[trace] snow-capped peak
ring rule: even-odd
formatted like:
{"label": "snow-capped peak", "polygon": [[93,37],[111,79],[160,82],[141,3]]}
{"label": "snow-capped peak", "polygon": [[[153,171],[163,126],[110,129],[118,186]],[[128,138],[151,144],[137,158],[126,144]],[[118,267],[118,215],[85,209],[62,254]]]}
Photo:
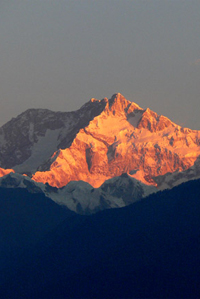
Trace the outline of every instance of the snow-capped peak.
{"label": "snow-capped peak", "polygon": [[138,169],[136,176],[146,183],[153,184],[152,178],[170,172],[187,169],[193,165],[200,153],[200,132],[182,128],[172,122],[167,118],[152,111],[148,108],[145,110],[133,102],[126,100],[122,94],[116,93],[109,100],[105,98],[100,100],[93,98],[75,112],[56,112],[40,109],[31,109],[12,120],[0,129],[0,166],[4,168],[13,168],[16,172],[32,174],[35,181],[47,183],[56,187],[62,187],[72,180],[81,180],[89,183],[94,187],[99,187],[104,181],[113,177],[119,176],[123,173],[132,173]]}

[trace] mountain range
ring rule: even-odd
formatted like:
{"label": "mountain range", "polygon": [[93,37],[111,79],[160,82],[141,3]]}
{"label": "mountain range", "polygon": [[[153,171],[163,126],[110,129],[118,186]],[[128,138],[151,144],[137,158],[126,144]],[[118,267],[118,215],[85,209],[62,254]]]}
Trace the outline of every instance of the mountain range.
{"label": "mountain range", "polygon": [[[159,190],[172,187],[182,182],[200,177],[198,157],[200,153],[200,131],[184,128],[174,123],[167,118],[152,111],[148,108],[144,109],[135,103],[127,100],[119,92],[108,99],[97,100],[93,98],[78,110],[73,112],[54,112],[43,109],[29,109],[4,125],[0,129],[0,173],[2,186],[12,187],[12,181],[15,187],[28,187],[43,193],[58,203],[63,204],[74,211],[81,213],[89,213],[111,207],[121,207],[126,205]],[[131,200],[125,201],[123,197],[115,192],[109,191],[118,188],[126,188],[132,184]]]}

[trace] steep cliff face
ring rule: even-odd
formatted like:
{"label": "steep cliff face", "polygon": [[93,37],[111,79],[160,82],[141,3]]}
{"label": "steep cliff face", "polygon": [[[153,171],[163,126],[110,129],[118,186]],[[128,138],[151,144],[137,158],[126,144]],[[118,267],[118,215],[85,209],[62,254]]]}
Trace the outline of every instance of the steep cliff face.
{"label": "steep cliff face", "polygon": [[175,124],[165,117],[158,115],[149,109],[144,110],[136,104],[126,100],[120,93],[113,95],[110,100],[106,99],[100,101],[92,99],[93,105],[97,103],[103,107],[98,115],[94,116],[87,125],[79,130],[69,147],[60,149],[53,155],[45,165],[40,167],[40,171],[38,171],[33,175],[33,179],[38,182],[48,182],[51,186],[62,187],[72,180],[83,180],[98,188],[104,181],[115,176],[119,176],[123,173],[128,173],[133,177],[138,178],[147,184],[156,184],[152,178],[161,175],[178,170],[182,171],[187,169],[192,166],[197,158],[200,154],[200,132],[183,128]]}

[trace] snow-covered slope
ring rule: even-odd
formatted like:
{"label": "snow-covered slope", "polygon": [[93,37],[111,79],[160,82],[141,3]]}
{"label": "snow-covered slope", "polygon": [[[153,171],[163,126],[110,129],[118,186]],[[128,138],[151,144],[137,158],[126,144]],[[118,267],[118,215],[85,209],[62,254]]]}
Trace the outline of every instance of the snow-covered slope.
{"label": "snow-covered slope", "polygon": [[15,173],[12,173],[0,178],[0,186],[6,188],[25,188],[32,193],[43,193],[57,203],[66,207],[80,214],[90,214],[104,209],[124,207],[147,196],[152,193],[157,192],[156,188],[152,186],[147,186],[125,174],[120,177],[113,178],[107,181],[99,188],[94,188],[89,184],[83,181],[72,181],[63,188],[52,187],[47,184],[38,183],[26,176]]}

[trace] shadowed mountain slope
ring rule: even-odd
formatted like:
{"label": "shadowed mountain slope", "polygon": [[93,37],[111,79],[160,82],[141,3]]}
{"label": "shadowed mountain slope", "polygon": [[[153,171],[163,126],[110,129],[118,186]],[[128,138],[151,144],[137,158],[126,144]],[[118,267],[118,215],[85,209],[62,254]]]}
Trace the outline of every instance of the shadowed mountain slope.
{"label": "shadowed mountain slope", "polygon": [[6,273],[10,272],[15,262],[18,261],[19,256],[22,256],[21,262],[23,259],[23,253],[32,250],[33,246],[50,231],[58,226],[63,221],[66,219],[71,219],[75,214],[71,211],[58,205],[42,194],[31,194],[25,189],[10,189],[0,188],[0,270],[0,280],[2,281],[6,278]]}

